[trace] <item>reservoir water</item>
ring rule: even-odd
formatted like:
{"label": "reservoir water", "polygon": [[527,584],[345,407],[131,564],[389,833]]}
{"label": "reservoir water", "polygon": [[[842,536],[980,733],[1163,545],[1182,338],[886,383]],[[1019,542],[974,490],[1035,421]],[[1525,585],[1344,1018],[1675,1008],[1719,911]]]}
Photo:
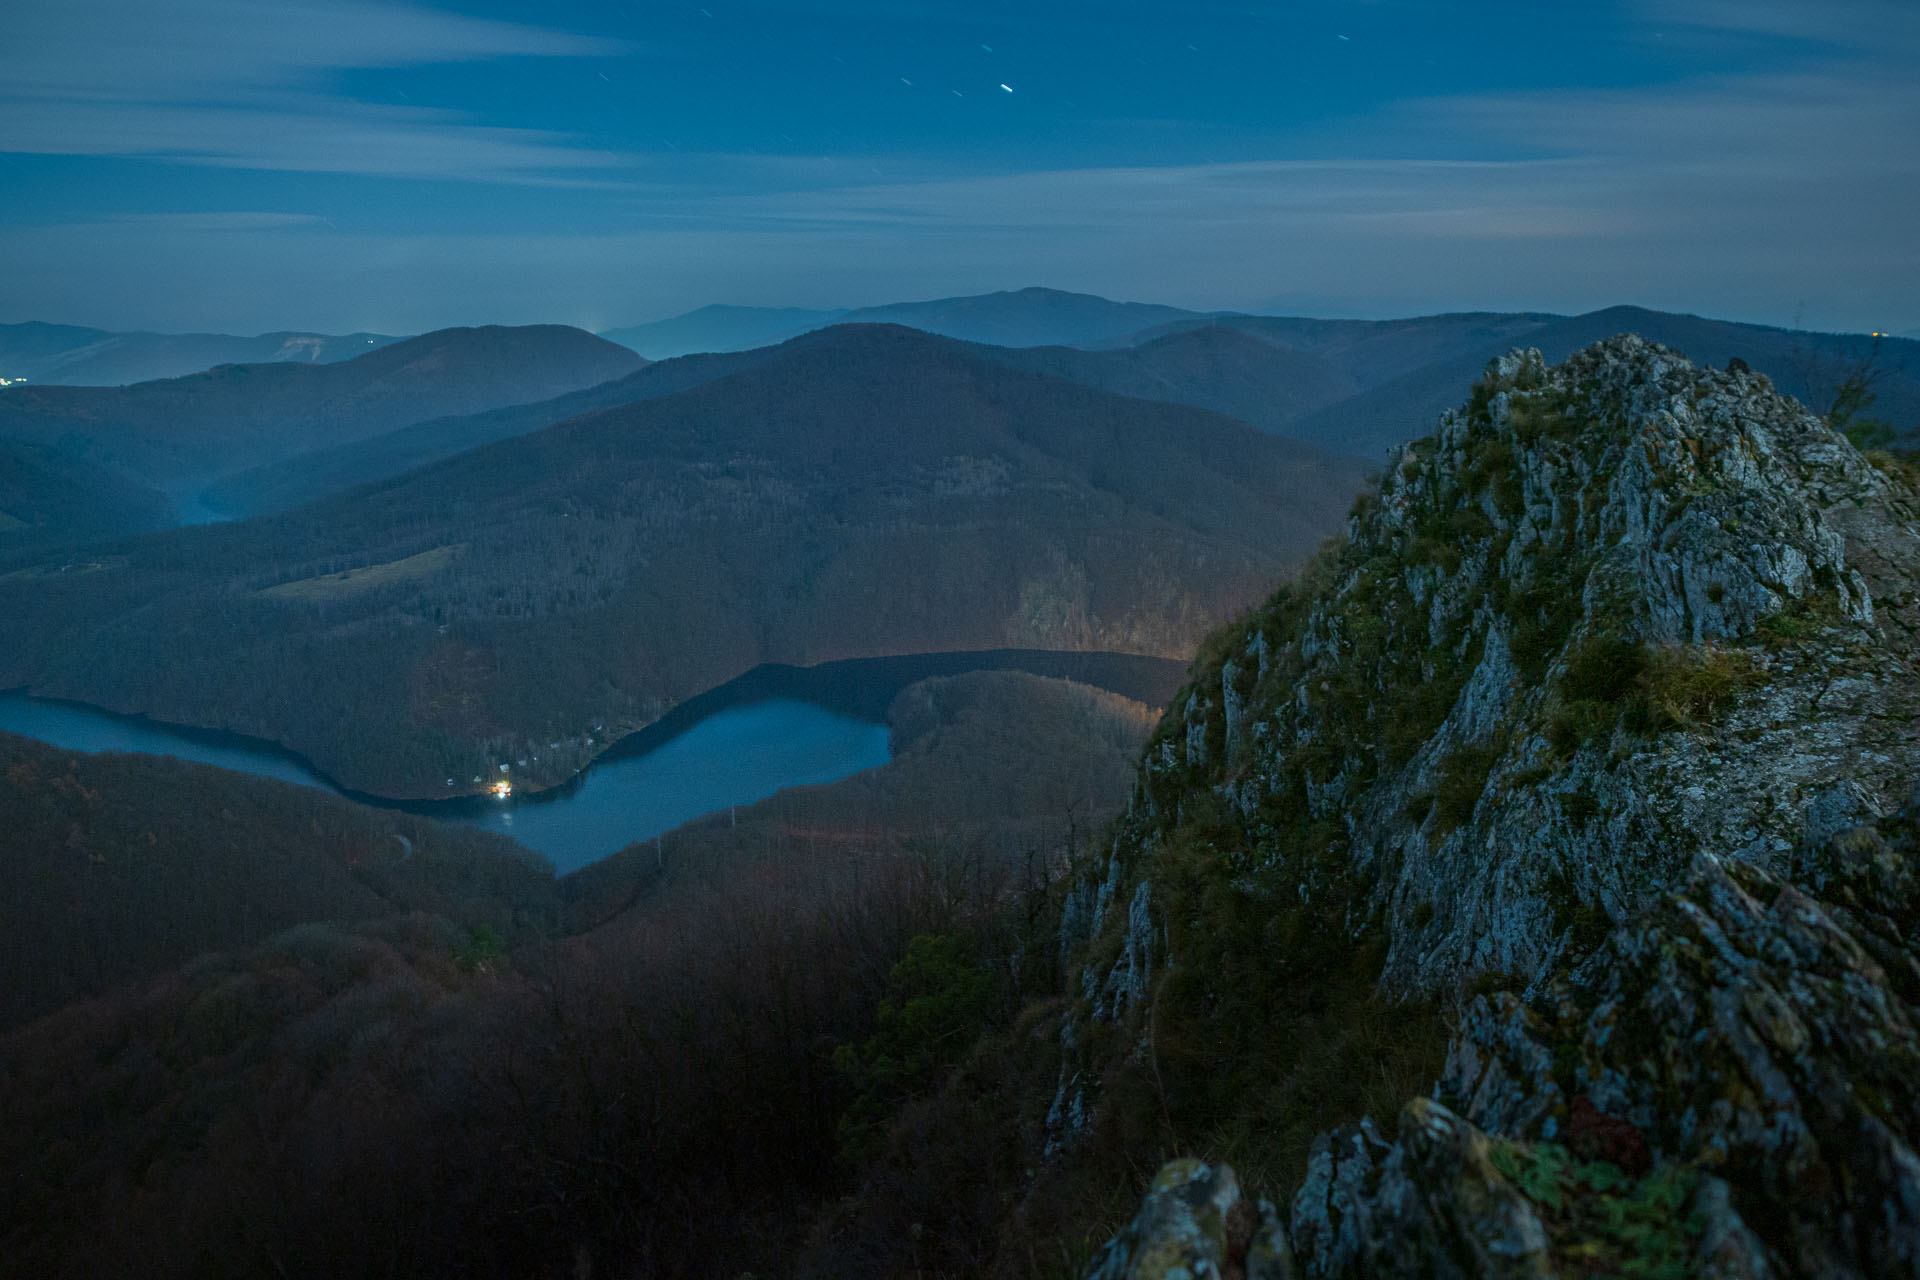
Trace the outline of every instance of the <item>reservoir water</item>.
{"label": "reservoir water", "polygon": [[[766,798],[784,787],[832,781],[888,761],[888,727],[793,699],[769,699],[717,711],[648,751],[597,763],[575,786],[552,797],[516,801],[474,800],[438,805],[393,805],[428,813],[441,820],[498,831],[543,854],[563,874],[702,815]],[[335,789],[296,759],[263,744],[114,715],[75,705],[34,701],[19,694],[0,694],[0,729],[75,750],[161,754],[323,789]]]}
{"label": "reservoir water", "polygon": [[[448,801],[399,802],[343,791],[355,801],[498,831],[549,857],[563,874],[709,813],[762,800],[784,787],[831,782],[890,760],[887,709],[899,691],[917,680],[984,669],[1018,669],[1092,684],[1162,706],[1184,675],[1184,664],[1138,656],[1008,650],[852,660],[807,667],[765,665],[680,705],[660,721],[618,742],[563,789],[504,801],[474,797]],[[126,716],[68,703],[40,701],[16,692],[0,694],[0,729],[74,750],[154,753],[340,792],[294,755],[269,742]]]}
{"label": "reservoir water", "polygon": [[776,699],[738,706],[715,713],[647,753],[597,763],[571,793],[519,804],[488,802],[482,812],[447,814],[446,819],[495,830],[549,856],[562,874],[703,815],[763,799],[786,787],[831,782],[889,761],[889,728],[796,700]]}

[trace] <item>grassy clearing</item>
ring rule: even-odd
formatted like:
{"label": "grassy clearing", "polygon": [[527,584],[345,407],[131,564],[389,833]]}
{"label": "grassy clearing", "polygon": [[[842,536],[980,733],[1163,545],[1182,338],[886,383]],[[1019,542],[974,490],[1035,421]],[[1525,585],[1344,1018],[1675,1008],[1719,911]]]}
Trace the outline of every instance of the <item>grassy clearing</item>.
{"label": "grassy clearing", "polygon": [[335,600],[349,598],[393,584],[427,577],[452,564],[465,550],[467,544],[452,544],[438,547],[401,559],[342,572],[288,582],[263,590],[262,595],[284,599],[315,600]]}
{"label": "grassy clearing", "polygon": [[13,571],[0,576],[0,581],[30,580],[82,575],[125,568],[131,559],[126,556],[104,556],[96,559],[44,563]]}

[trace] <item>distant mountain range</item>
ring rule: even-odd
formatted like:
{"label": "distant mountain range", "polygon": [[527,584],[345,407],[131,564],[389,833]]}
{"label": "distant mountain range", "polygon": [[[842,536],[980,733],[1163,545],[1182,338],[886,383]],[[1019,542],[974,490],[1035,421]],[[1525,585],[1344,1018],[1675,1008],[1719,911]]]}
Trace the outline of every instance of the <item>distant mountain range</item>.
{"label": "distant mountain range", "polygon": [[470,414],[449,414],[350,443],[329,446],[231,474],[209,488],[202,497],[211,509],[236,518],[283,511],[369,483],[384,480],[486,444],[528,434],[581,415],[669,395],[751,368],[774,356],[778,347],[763,347],[744,352],[687,356],[649,364],[626,376],[551,399]]}
{"label": "distant mountain range", "polygon": [[[1366,384],[1322,357],[1264,341],[1248,332],[1224,324],[1169,331],[1141,344],[1094,351],[1061,346],[1006,347],[967,342],[967,349],[983,360],[1120,395],[1200,408],[1238,418],[1274,435],[1292,435],[1295,420],[1356,395]],[[743,351],[692,355],[658,361],[624,378],[549,401],[413,424],[379,436],[305,453],[231,475],[212,487],[203,498],[211,508],[235,516],[269,514],[383,479],[490,442],[532,432],[587,412],[658,398],[753,368],[774,357],[784,347],[761,347]],[[1346,451],[1337,429],[1309,441],[1338,452]]]}
{"label": "distant mountain range", "polygon": [[189,376],[119,387],[13,386],[0,391],[0,439],[45,446],[102,465],[131,480],[167,490],[321,446],[366,437],[429,417],[539,400],[623,375],[645,363],[625,349],[579,330],[560,326],[490,327],[441,331],[388,345],[351,360],[330,364],[277,363],[225,365]]}
{"label": "distant mountain range", "polygon": [[118,385],[181,376],[229,363],[332,363],[349,359],[401,340],[396,337],[370,333],[331,335],[286,331],[247,337],[217,334],[119,333],[92,328],[34,323],[0,325],[0,378],[50,385]]}
{"label": "distant mountain range", "polygon": [[848,313],[844,310],[819,310],[720,305],[711,305],[666,320],[602,332],[600,336],[624,346],[650,360],[663,360],[690,354],[715,352],[724,353],[777,344],[787,339],[836,322]]}
{"label": "distant mountain range", "polygon": [[[982,359],[1123,395],[1206,409],[1337,452],[1374,460],[1403,439],[1424,433],[1487,361],[1516,345],[1534,345],[1555,360],[1599,338],[1631,329],[1709,364],[1740,357],[1819,410],[1847,374],[1871,371],[1876,402],[1867,411],[1913,436],[1920,417],[1920,344],[1896,337],[1812,334],[1618,306],[1574,318],[1541,313],[1463,313],[1380,321],[1209,314],[1041,289],[841,311],[715,306],[654,325],[612,332],[630,348],[559,326],[451,330],[395,342],[333,365],[239,365],[123,388],[14,387],[0,392],[0,440],[37,448],[36,467],[64,458],[102,468],[150,493],[122,492],[86,517],[66,498],[30,517],[0,496],[0,553],[146,528],[159,492],[198,518],[247,516],[285,510],[579,415],[669,395],[756,366],[793,337],[833,325],[890,320],[965,340]],[[22,352],[63,352],[103,331],[20,324],[0,330]],[[322,339],[311,351],[339,355],[343,339]],[[649,367],[633,350],[664,357]]]}
{"label": "distant mountain range", "polygon": [[[1334,451],[1377,460],[1390,446],[1430,430],[1458,386],[1470,383],[1487,361],[1516,345],[1539,345],[1555,360],[1600,337],[1633,330],[1717,364],[1739,354],[1787,390],[1814,404],[1873,350],[1870,337],[1807,334],[1622,307],[1570,318],[1538,313],[1468,313],[1383,321],[1341,321],[1184,313],[1185,318],[1084,347],[971,344],[982,359],[1123,395],[1208,409]],[[385,478],[485,443],[538,430],[579,414],[666,395],[755,366],[776,349],[766,346],[663,359],[623,379],[542,403],[411,424],[382,436],[325,448],[230,476],[206,495],[209,506],[232,515],[271,513]],[[1873,412],[1900,424],[1920,422],[1920,346],[1883,339]],[[1049,316],[1073,310],[1112,322],[1139,316],[1131,310],[1101,312],[1099,298],[1068,308],[1046,290],[978,299],[981,314],[1033,303]],[[703,314],[715,322],[753,309],[712,307]],[[863,313],[779,312],[785,318]],[[1035,318],[1027,332],[1045,327]]]}
{"label": "distant mountain range", "polygon": [[[1206,409],[1238,418],[1273,434],[1286,434],[1287,424],[1305,413],[1354,395],[1360,384],[1318,358],[1271,345],[1228,327],[1174,332],[1138,346],[1098,352],[1064,347],[1011,348],[968,343],[965,348],[981,359],[1116,394]],[[501,439],[526,434],[588,412],[655,399],[745,371],[776,357],[785,346],[679,357],[654,363],[624,378],[544,402],[413,424],[377,437],[302,454],[230,476],[209,490],[204,499],[214,509],[240,517],[281,511]]]}
{"label": "distant mountain range", "polygon": [[78,564],[45,561],[0,578],[0,684],[272,738],[294,747],[348,786],[391,794],[438,796],[502,758],[540,758],[528,781],[560,782],[589,754],[597,726],[633,727],[757,664],[1006,646],[1184,655],[1207,627],[1254,598],[1338,526],[1363,479],[1361,464],[1200,409],[1122,397],[988,359],[970,346],[897,326],[837,326],[763,353],[735,372],[676,393],[584,414],[277,517],[149,535]]}
{"label": "distant mountain range", "polygon": [[1114,340],[1158,326],[1200,318],[1200,313],[1163,305],[1113,301],[1096,296],[1039,288],[856,309],[845,314],[839,322],[901,324],[965,341],[1008,347],[1028,347],[1049,345],[1084,346]]}
{"label": "distant mountain range", "polygon": [[732,352],[770,344],[836,323],[893,323],[967,341],[1009,347],[1054,345],[1081,346],[1115,340],[1153,327],[1204,318],[1203,314],[1164,305],[1116,302],[1096,296],[1042,288],[1031,288],[980,295],[839,310],[711,306],[655,323],[602,332],[603,336],[654,360],[703,352]]}
{"label": "distant mountain range", "polygon": [[[1477,341],[1458,342],[1430,362],[1374,385],[1348,401],[1321,408],[1287,425],[1289,431],[1324,442],[1337,441],[1349,451],[1376,458],[1393,445],[1431,430],[1440,413],[1457,400],[1457,389],[1477,377],[1488,361],[1514,346],[1537,347],[1549,362],[1556,362],[1602,338],[1630,332],[1675,348],[1698,363],[1723,366],[1736,356],[1770,377],[1778,388],[1823,413],[1830,407],[1835,386],[1873,354],[1876,340],[1866,335],[1815,334],[1621,306],[1572,317],[1539,317],[1539,322],[1511,331],[1503,329]],[[1912,437],[1920,431],[1920,344],[1901,339],[1881,339],[1876,365],[1875,402],[1869,411]]]}

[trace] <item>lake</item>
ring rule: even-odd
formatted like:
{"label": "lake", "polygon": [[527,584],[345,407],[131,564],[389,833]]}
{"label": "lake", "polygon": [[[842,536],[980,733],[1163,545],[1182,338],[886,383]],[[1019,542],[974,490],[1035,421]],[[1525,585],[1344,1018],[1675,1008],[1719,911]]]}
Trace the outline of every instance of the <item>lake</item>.
{"label": "lake", "polygon": [[[576,784],[550,796],[387,806],[429,813],[436,819],[498,831],[549,857],[562,874],[703,815],[765,798],[784,787],[829,782],[889,761],[888,727],[797,700],[776,698],[718,710],[648,751],[597,762]],[[76,705],[35,701],[18,694],[0,695],[0,728],[72,750],[156,753],[328,790],[338,790],[293,757],[266,744],[110,714]],[[360,802],[380,804],[378,798],[355,795]]]}
{"label": "lake", "polygon": [[474,797],[445,801],[398,802],[337,788],[294,755],[269,742],[8,693],[0,694],[0,729],[75,750],[155,753],[333,791],[358,801],[500,832],[549,857],[563,874],[709,813],[765,799],[784,787],[831,782],[890,760],[886,709],[900,690],[921,679],[985,669],[1018,669],[1092,684],[1163,706],[1185,672],[1182,663],[1126,655],[1011,650],[860,659],[801,668],[770,663],[684,703],[653,725],[618,742],[564,788],[505,801]]}

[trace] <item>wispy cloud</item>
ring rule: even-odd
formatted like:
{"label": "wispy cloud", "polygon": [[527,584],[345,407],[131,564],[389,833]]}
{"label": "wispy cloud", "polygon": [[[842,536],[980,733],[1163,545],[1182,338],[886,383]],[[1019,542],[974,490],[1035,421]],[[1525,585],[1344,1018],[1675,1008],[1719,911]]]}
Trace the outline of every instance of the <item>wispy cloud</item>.
{"label": "wispy cloud", "polygon": [[472,125],[451,112],[420,108],[376,107],[318,100],[274,106],[266,104],[209,106],[28,101],[0,111],[0,151],[95,156],[142,156],[220,167],[424,178],[531,181],[571,172],[631,164],[631,157],[570,144],[570,140],[546,132]]}
{"label": "wispy cloud", "polygon": [[1552,182],[1580,186],[1579,166],[1562,160],[1471,161],[1418,159],[1260,161],[1218,164],[1047,171],[941,181],[870,185],[705,202],[681,212],[714,225],[760,230],[805,227],[850,229],[881,224],[949,233],[968,228],[1105,234],[1140,232],[1163,226],[1171,233],[1196,233],[1233,224],[1290,225],[1392,216],[1410,222],[1432,214],[1436,235],[1461,227],[1461,213],[1483,217],[1474,235],[1541,234],[1537,213],[1516,202],[1516,196]]}
{"label": "wispy cloud", "polygon": [[101,220],[104,226],[132,227],[151,232],[196,232],[225,233],[255,231],[278,231],[327,225],[327,220],[316,214],[264,211],[206,211],[202,212],[118,214]]}
{"label": "wispy cloud", "polygon": [[1882,57],[1920,49],[1920,9],[1908,0],[1821,0],[1820,4],[1799,0],[1636,0],[1632,7],[1641,21],[1654,26],[1703,33],[1759,35],[1786,38],[1806,49],[1852,50]]}
{"label": "wispy cloud", "polygon": [[562,133],[481,126],[455,112],[353,102],[334,83],[343,72],[495,59],[608,57],[633,51],[624,43],[373,0],[67,0],[64,4],[24,7],[11,16],[0,54],[0,151],[41,154],[155,157],[188,163],[259,169],[512,181],[625,163],[622,157],[588,148]]}

